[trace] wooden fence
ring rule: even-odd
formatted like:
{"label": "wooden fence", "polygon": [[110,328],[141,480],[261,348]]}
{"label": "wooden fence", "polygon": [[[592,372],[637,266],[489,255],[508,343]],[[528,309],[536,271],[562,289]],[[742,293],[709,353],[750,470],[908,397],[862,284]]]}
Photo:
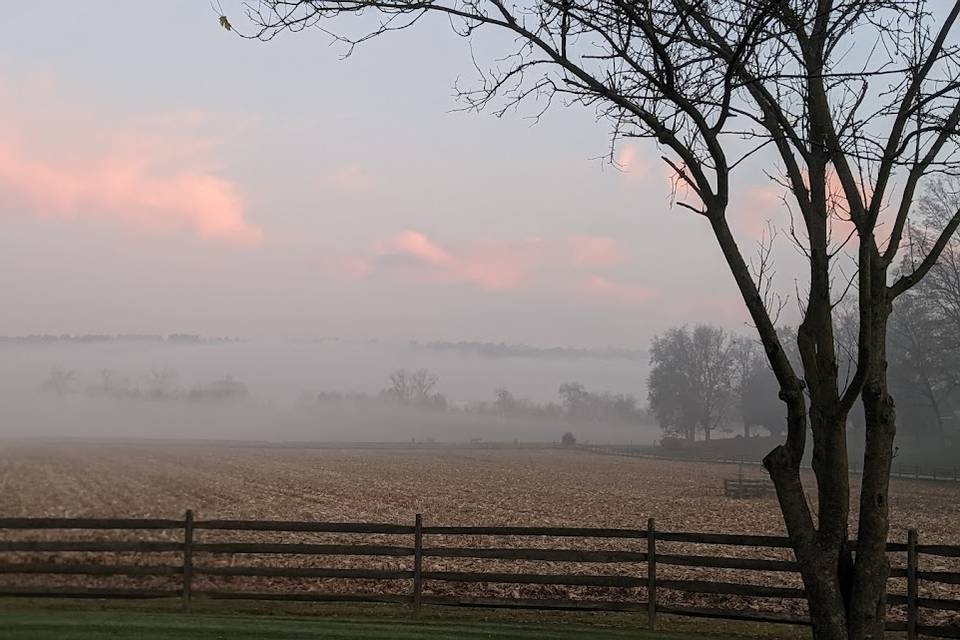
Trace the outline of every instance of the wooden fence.
{"label": "wooden fence", "polygon": [[[797,565],[792,560],[658,552],[658,542],[784,550],[790,547],[788,538],[775,536],[657,531],[652,518],[645,529],[503,526],[426,526],[418,514],[412,524],[231,520],[195,520],[191,510],[181,519],[0,518],[0,574],[7,576],[121,576],[130,581],[164,578],[175,583],[175,588],[132,587],[114,588],[66,587],[29,580],[0,587],[0,597],[129,598],[180,598],[187,609],[194,598],[311,601],[395,602],[413,606],[438,605],[564,610],[645,611],[652,629],[659,614],[807,625],[807,617],[768,610],[691,606],[670,602],[658,594],[665,590],[685,594],[758,598],[803,599],[803,588],[709,580],[660,578],[656,569],[663,566],[773,572],[779,575],[798,573]],[[906,593],[891,592],[887,598],[890,605],[907,608],[904,616],[887,624],[891,630],[906,631],[910,639],[921,635],[960,639],[960,617],[942,620],[937,624],[922,624],[921,611],[960,612],[960,598],[921,597],[920,583],[960,585],[960,571],[922,570],[921,557],[960,558],[960,545],[920,545],[916,531],[910,530],[907,541],[888,543],[888,553],[906,554],[905,563],[892,569],[891,580],[906,580]],[[635,597],[576,599],[433,595],[425,592],[424,583],[471,583],[527,585],[556,585],[616,589],[644,588],[646,602]],[[407,586],[404,593],[196,589],[197,577],[329,579],[352,581],[400,581]],[[615,563],[632,568],[627,575],[424,570],[424,558],[502,561],[543,561],[567,563]],[[252,555],[341,556],[404,559],[404,568],[377,569],[219,564],[210,559],[224,553],[234,559]],[[433,546],[424,541],[434,536],[447,540],[465,535],[476,539],[555,538],[582,542],[615,539],[634,550],[546,548],[535,546]],[[198,541],[198,531],[286,534],[360,534],[368,537],[364,543]],[[108,530],[162,533],[167,539],[133,540],[77,539],[76,533],[52,539],[10,539],[10,533],[42,530],[100,532]],[[106,553],[130,555],[164,554],[177,560],[163,564],[91,562]],[[383,544],[383,538],[401,536],[403,544]],[[83,553],[67,563],[61,554]],[[7,561],[9,555],[20,556],[17,562]]]}
{"label": "wooden fence", "polygon": [[772,482],[769,478],[743,478],[741,473],[740,477],[724,479],[724,496],[728,497],[737,498],[769,497],[776,495],[775,488]]}

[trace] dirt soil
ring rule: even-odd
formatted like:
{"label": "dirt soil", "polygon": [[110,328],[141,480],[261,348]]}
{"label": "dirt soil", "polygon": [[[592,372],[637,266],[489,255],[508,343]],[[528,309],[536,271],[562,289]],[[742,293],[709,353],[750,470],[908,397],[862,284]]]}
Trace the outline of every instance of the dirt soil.
{"label": "dirt soil", "polygon": [[[656,519],[657,530],[766,534],[784,534],[776,499],[725,499],[722,480],[740,473],[735,465],[637,459],[552,450],[469,450],[420,451],[358,450],[15,443],[0,445],[0,516],[182,517],[188,507],[200,518],[263,519],[413,523],[415,513],[422,513],[426,525],[550,525],[645,528],[649,516]],[[906,529],[918,528],[920,543],[960,544],[960,484],[893,479],[891,491],[891,540],[906,540]],[[470,584],[427,581],[424,588],[430,594],[510,597],[644,599],[644,590],[542,585]],[[645,575],[645,565],[450,559],[425,559],[424,571],[471,571]],[[410,583],[272,578],[197,577],[196,589],[226,589],[408,592]],[[409,558],[210,555],[196,558],[197,564],[409,568]],[[426,546],[508,546],[645,550],[645,540],[517,538],[427,536]],[[659,566],[658,577],[799,586],[798,576],[783,573]],[[660,590],[658,602],[804,613],[803,601],[686,594]],[[6,554],[0,561],[178,563],[178,557],[113,554]],[[145,585],[144,579],[4,574],[0,579],[6,585],[52,584],[94,586]],[[659,543],[658,552],[791,559],[787,550]],[[116,539],[131,535],[112,532],[0,531],[4,539]],[[199,540],[280,541],[281,534],[198,531]],[[282,534],[283,541],[361,542],[359,535]],[[921,596],[960,598],[960,586],[921,582]],[[960,562],[921,555],[921,570],[960,570]],[[365,536],[363,542],[411,543],[401,536]],[[925,621],[960,623],[960,615],[926,615]],[[164,587],[168,578],[146,578],[150,586]],[[745,477],[762,477],[762,470],[746,466]],[[147,531],[137,539],[156,539],[166,534]],[[890,590],[903,593],[904,585],[894,580]],[[815,496],[813,478],[807,478],[811,501]],[[903,566],[898,553],[892,557],[893,566]]]}

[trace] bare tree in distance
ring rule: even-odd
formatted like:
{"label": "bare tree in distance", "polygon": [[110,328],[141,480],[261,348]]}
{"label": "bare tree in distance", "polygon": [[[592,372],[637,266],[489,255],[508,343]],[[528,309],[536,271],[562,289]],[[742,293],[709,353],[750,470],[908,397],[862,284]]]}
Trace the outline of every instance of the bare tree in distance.
{"label": "bare tree in distance", "polygon": [[108,394],[112,392],[116,383],[116,372],[108,368],[104,368],[99,371],[101,386],[100,391],[104,394]]}
{"label": "bare tree in distance", "polygon": [[412,402],[413,396],[413,386],[407,369],[400,369],[393,372],[389,375],[390,386],[387,391],[397,399],[402,405],[408,405]]}
{"label": "bare tree in distance", "polygon": [[[902,296],[892,316],[888,343],[894,368],[891,374],[892,386],[904,396],[907,424],[918,439],[925,435],[932,435],[941,447],[948,446],[947,426],[958,404],[956,395],[960,385],[960,261],[960,237],[954,235],[944,247],[939,260],[920,283]],[[919,202],[921,220],[909,229],[908,248],[901,261],[900,270],[907,273],[915,269],[918,261],[929,252],[939,230],[960,206],[960,177],[951,176],[935,179]]]}
{"label": "bare tree in distance", "polygon": [[[555,100],[591,108],[610,122],[614,142],[627,136],[652,140],[674,173],[676,204],[700,216],[712,231],[750,315],[776,379],[788,422],[785,441],[764,458],[804,580],[815,638],[837,640],[883,637],[888,566],[885,548],[889,529],[888,492],[895,428],[895,407],[887,385],[886,333],[894,300],[917,284],[934,265],[960,224],[960,211],[948,212],[912,270],[900,273],[894,267],[911,228],[915,197],[931,176],[960,172],[957,150],[960,116],[960,52],[953,32],[960,9],[960,0],[932,7],[923,1],[871,0],[529,0],[510,4],[497,0],[262,0],[246,4],[253,37],[268,41],[281,32],[317,27],[351,48],[370,38],[411,27],[431,14],[443,15],[460,35],[470,39],[492,28],[510,33],[517,46],[481,75],[478,87],[459,92],[468,109],[490,108],[500,114],[529,98],[545,110]],[[771,304],[766,269],[751,269],[728,223],[732,176],[755,154],[775,155],[769,177],[784,188],[791,212],[790,233],[806,259],[807,277],[799,292],[802,320],[796,333],[800,367],[789,360],[776,325],[777,305]],[[855,556],[850,539],[850,488],[846,434],[847,415],[859,399],[864,411],[864,453]],[[858,325],[856,362],[847,384],[840,381],[833,309],[846,290],[856,290]],[[799,471],[808,433],[812,432],[813,466],[817,481],[815,505],[807,500]],[[333,31],[361,13],[379,16],[372,30],[354,35]],[[852,277],[839,270],[846,258],[853,263]],[[851,233],[837,233],[847,223]]]}
{"label": "bare tree in distance", "polygon": [[698,325],[691,330],[686,327],[675,328],[653,339],[651,346],[651,369],[648,381],[648,396],[651,410],[656,416],[661,426],[667,433],[681,436],[692,443],[699,431],[706,440],[710,440],[713,432],[725,426],[734,406],[734,384],[736,375],[735,342],[729,334],[720,327],[708,325]]}
{"label": "bare tree in distance", "polygon": [[147,378],[149,386],[147,394],[150,398],[158,400],[167,400],[174,396],[175,393],[174,384],[178,376],[175,370],[167,366],[157,368],[153,368]]}
{"label": "bare tree in distance", "polygon": [[[949,344],[944,344],[947,348],[960,349],[960,235],[955,234],[949,238],[942,250],[940,258],[931,268],[927,276],[918,286],[918,294],[929,300],[936,308],[935,312],[944,329],[944,337],[949,339]],[[930,250],[938,235],[938,230],[948,224],[953,215],[960,207],[960,176],[955,175],[934,180],[919,202],[921,221],[910,228],[909,245],[902,261],[902,271],[909,272],[916,269],[917,265]]]}
{"label": "bare tree in distance", "polygon": [[389,375],[390,387],[384,391],[387,395],[391,396],[403,406],[418,406],[422,408],[440,408],[446,406],[446,399],[440,394],[433,392],[439,378],[436,374],[426,369],[420,369],[412,372],[405,369],[399,369]]}
{"label": "bare tree in distance", "polygon": [[891,317],[888,339],[891,367],[891,388],[895,390],[900,398],[900,411],[916,438],[920,438],[929,426],[934,426],[934,434],[940,446],[948,446],[945,428],[950,396],[955,389],[953,379],[957,364],[956,351],[945,346],[940,338],[946,333],[941,331],[932,301],[926,296],[909,294],[902,297]]}
{"label": "bare tree in distance", "polygon": [[504,416],[508,415],[515,410],[520,404],[512,392],[504,387],[499,387],[494,391],[496,398],[494,404],[495,410],[500,414]]}
{"label": "bare tree in distance", "polygon": [[410,374],[409,377],[413,395],[415,402],[422,403],[427,401],[433,394],[434,388],[438,381],[438,376],[434,373],[426,369],[418,369]]}
{"label": "bare tree in distance", "polygon": [[53,393],[61,397],[71,392],[77,377],[76,371],[66,369],[60,366],[52,367],[48,378],[42,383],[41,388],[45,391]]}
{"label": "bare tree in distance", "polygon": [[[765,376],[767,364],[759,344],[753,340],[734,337],[731,341],[730,352],[732,361],[734,390],[743,428],[743,438],[751,438],[751,426],[763,426],[765,421],[754,408],[752,401],[763,381],[773,376],[771,371],[769,376]],[[757,398],[762,402],[768,397]],[[780,417],[776,415],[778,423]]]}

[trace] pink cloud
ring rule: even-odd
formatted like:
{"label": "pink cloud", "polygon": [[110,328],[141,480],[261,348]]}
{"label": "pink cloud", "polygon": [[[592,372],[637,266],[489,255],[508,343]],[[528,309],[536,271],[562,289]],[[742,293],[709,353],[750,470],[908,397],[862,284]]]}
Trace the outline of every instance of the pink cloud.
{"label": "pink cloud", "polygon": [[370,244],[366,252],[347,256],[340,261],[342,272],[353,277],[367,277],[379,274],[427,284],[465,284],[488,292],[500,292],[535,289],[563,296],[587,297],[596,302],[633,305],[649,301],[657,294],[653,289],[610,279],[599,275],[584,276],[584,270],[609,267],[623,262],[623,253],[612,239],[607,237],[578,235],[552,239],[534,238],[506,240],[473,240],[456,243],[441,243],[418,231],[408,230]]}
{"label": "pink cloud", "polygon": [[405,231],[375,245],[375,252],[380,255],[386,255],[393,252],[409,256],[426,264],[442,267],[453,264],[453,259],[446,251],[423,234],[413,231]]}
{"label": "pink cloud", "polygon": [[353,265],[351,272],[360,275],[367,275],[376,271],[405,272],[427,282],[444,284],[455,283],[466,283],[488,291],[501,291],[517,289],[527,282],[533,263],[532,257],[523,247],[529,243],[496,242],[474,242],[462,247],[447,249],[420,232],[408,230],[374,244],[364,259],[350,258],[347,262]]}
{"label": "pink cloud", "polygon": [[515,290],[529,284],[543,257],[540,253],[540,241],[535,239],[507,242],[495,242],[483,241],[466,248],[460,267],[460,272],[463,278],[485,290],[496,291]]}
{"label": "pink cloud", "polygon": [[604,236],[574,235],[569,238],[574,262],[578,266],[589,268],[599,268],[613,266],[623,261],[624,256],[617,243],[614,239]]}
{"label": "pink cloud", "polygon": [[748,187],[743,190],[742,195],[730,208],[728,218],[735,229],[745,234],[753,240],[761,240],[769,235],[769,223],[775,223],[776,228],[789,228],[789,220],[786,207],[783,200],[785,193],[782,187],[772,182]]}
{"label": "pink cloud", "polygon": [[244,204],[233,183],[203,170],[187,167],[161,172],[152,169],[157,159],[146,153],[126,153],[104,152],[100,155],[72,161],[43,159],[32,156],[13,145],[0,142],[0,189],[35,214],[73,220],[88,217],[101,217],[121,220],[141,230],[168,232],[186,229],[203,239],[250,246],[262,241],[262,230],[246,221]]}
{"label": "pink cloud", "polygon": [[[262,230],[248,220],[245,203],[236,184],[211,168],[218,146],[208,133],[223,121],[200,110],[134,114],[122,117],[70,95],[64,95],[55,79],[45,77],[42,82],[5,73],[0,88],[0,122],[0,195],[6,212],[22,212],[40,217],[76,221],[95,219],[112,220],[147,233],[186,231],[204,240],[244,246],[258,245],[262,240]],[[197,127],[202,126],[204,135],[197,134]]]}
{"label": "pink cloud", "polygon": [[615,164],[630,178],[645,180],[653,173],[653,164],[650,159],[642,155],[634,144],[630,143],[621,144],[614,157]]}
{"label": "pink cloud", "polygon": [[[772,181],[746,188],[740,204],[731,207],[731,219],[738,228],[754,239],[760,239],[768,232],[767,221],[773,221],[778,228],[787,229],[790,225],[788,204],[796,216],[799,216],[794,198],[784,186]],[[830,171],[826,177],[826,186],[827,196],[833,208],[830,223],[830,241],[836,245],[845,242],[855,229],[849,218],[849,208],[845,194],[840,181],[835,172]],[[867,203],[872,196],[872,188],[857,184],[862,196]],[[802,221],[799,217],[795,222],[798,227],[798,234],[803,236]],[[804,181],[810,182],[805,174]]]}
{"label": "pink cloud", "polygon": [[582,289],[589,296],[602,298],[611,301],[629,305],[643,304],[652,300],[657,296],[657,291],[650,287],[619,282],[600,276],[594,275],[583,282]]}

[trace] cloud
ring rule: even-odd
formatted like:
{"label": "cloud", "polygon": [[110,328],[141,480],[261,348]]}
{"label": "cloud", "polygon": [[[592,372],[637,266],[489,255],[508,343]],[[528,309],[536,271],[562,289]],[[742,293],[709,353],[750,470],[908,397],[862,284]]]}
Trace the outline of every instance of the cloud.
{"label": "cloud", "polygon": [[[770,234],[770,223],[779,231],[790,230],[790,210],[796,217],[794,222],[798,237],[805,238],[804,224],[792,194],[783,186],[774,182],[768,182],[745,188],[738,204],[731,206],[730,219],[738,230],[755,240],[768,239]],[[829,240],[834,248],[848,242],[854,247],[857,241],[856,237],[851,237],[855,229],[849,218],[847,202],[839,180],[833,171],[827,174],[827,193],[833,208],[829,223]],[[865,198],[871,197],[870,190],[860,188]]]}
{"label": "cloud", "polygon": [[171,232],[186,228],[202,239],[241,245],[256,245],[262,241],[262,230],[246,221],[244,204],[232,182],[206,172],[183,168],[167,173],[154,173],[151,169],[152,158],[148,156],[115,156],[108,154],[81,162],[68,162],[34,158],[14,146],[0,143],[0,190],[37,215],[73,220],[96,217],[117,219],[145,231]]}
{"label": "cloud", "polygon": [[406,281],[440,285],[461,284],[489,292],[538,291],[567,298],[588,299],[591,303],[638,304],[649,301],[656,296],[656,291],[648,287],[626,283],[593,273],[594,269],[605,269],[623,262],[625,257],[614,240],[604,236],[572,235],[546,239],[537,237],[506,240],[473,240],[456,243],[441,243],[418,231],[407,230],[390,237],[373,242],[365,252],[348,256],[340,261],[343,272],[354,277],[386,276]]}
{"label": "cloud", "polygon": [[347,264],[353,264],[353,272],[366,275],[376,272],[384,272],[412,274],[415,278],[432,283],[466,283],[486,291],[502,291],[518,289],[527,282],[535,260],[528,250],[533,241],[517,242],[493,242],[485,241],[473,242],[458,248],[450,249],[443,247],[420,232],[408,230],[389,238],[374,243],[365,259],[350,258]]}
{"label": "cloud", "polygon": [[617,167],[626,174],[626,177],[641,180],[645,180],[649,178],[654,171],[653,164],[649,158],[643,155],[638,151],[637,146],[631,143],[620,144],[615,155],[614,160]]}
{"label": "cloud", "polygon": [[569,239],[573,256],[573,260],[576,265],[587,268],[600,268],[613,266],[623,261],[624,257],[616,241],[610,237],[586,235],[572,235]]}
{"label": "cloud", "polygon": [[443,249],[421,233],[413,231],[405,231],[375,245],[375,253],[380,256],[399,255],[409,256],[419,262],[441,268],[453,265],[453,258]]}
{"label": "cloud", "polygon": [[[118,123],[102,112],[87,113],[73,107],[69,99],[58,95],[54,101],[45,90],[39,103],[45,106],[42,115],[10,107],[0,107],[0,118],[5,124],[0,129],[0,201],[7,212],[19,211],[41,217],[75,221],[90,219],[112,219],[141,231],[165,233],[186,231],[204,240],[248,247],[262,243],[262,230],[247,219],[247,208],[236,184],[210,168],[210,155],[216,145],[204,136],[190,135],[190,126],[208,117],[200,111],[141,117],[135,126]],[[20,98],[29,103],[30,95]],[[30,94],[30,84],[23,90]]]}
{"label": "cloud", "polygon": [[754,240],[768,239],[771,223],[778,229],[789,227],[789,219],[786,206],[783,200],[785,193],[783,187],[771,182],[755,185],[743,188],[739,198],[729,209],[728,218],[735,229]]}

